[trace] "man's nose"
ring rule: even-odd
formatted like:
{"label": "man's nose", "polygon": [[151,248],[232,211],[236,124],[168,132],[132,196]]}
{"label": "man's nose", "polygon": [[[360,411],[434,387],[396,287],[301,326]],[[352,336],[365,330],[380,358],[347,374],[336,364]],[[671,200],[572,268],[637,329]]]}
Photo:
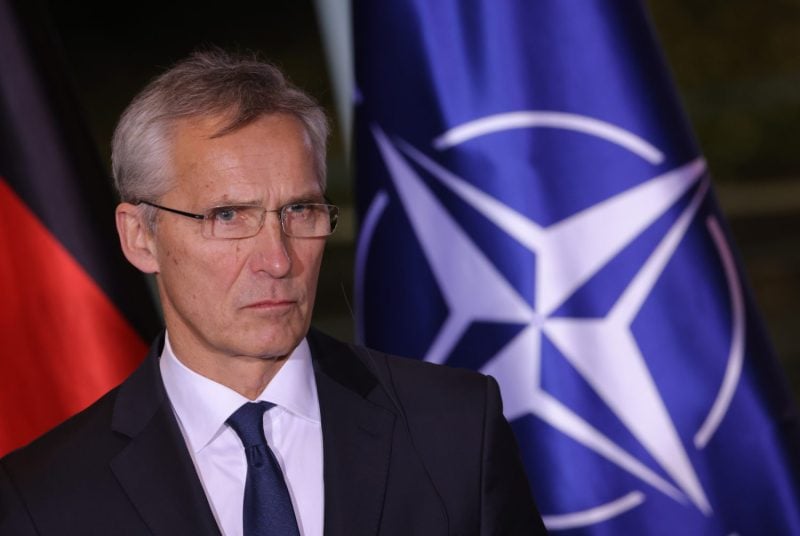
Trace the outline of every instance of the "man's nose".
{"label": "man's nose", "polygon": [[261,229],[252,239],[254,243],[249,262],[251,269],[255,272],[264,272],[275,278],[282,278],[290,273],[292,261],[287,245],[287,238],[281,228],[280,219],[268,213]]}

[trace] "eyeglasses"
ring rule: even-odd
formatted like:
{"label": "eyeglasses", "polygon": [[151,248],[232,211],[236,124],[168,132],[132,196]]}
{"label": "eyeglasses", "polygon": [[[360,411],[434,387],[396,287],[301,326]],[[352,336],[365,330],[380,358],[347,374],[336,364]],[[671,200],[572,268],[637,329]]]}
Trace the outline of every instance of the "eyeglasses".
{"label": "eyeglasses", "polygon": [[338,219],[339,209],[336,205],[317,203],[292,203],[273,210],[268,210],[260,206],[245,205],[222,206],[211,208],[201,215],[170,208],[146,201],[140,201],[140,203],[183,216],[203,221],[202,236],[221,239],[240,239],[255,236],[263,227],[266,213],[278,213],[282,230],[286,236],[296,238],[320,238],[328,236],[334,232]]}

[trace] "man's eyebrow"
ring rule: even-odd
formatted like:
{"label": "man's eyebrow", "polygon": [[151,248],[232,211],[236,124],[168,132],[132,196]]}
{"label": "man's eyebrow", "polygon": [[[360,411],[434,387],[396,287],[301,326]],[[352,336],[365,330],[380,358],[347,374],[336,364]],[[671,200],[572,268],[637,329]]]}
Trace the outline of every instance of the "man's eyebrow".
{"label": "man's eyebrow", "polygon": [[256,199],[233,199],[228,197],[224,197],[219,199],[214,200],[208,203],[209,207],[241,206],[257,206],[261,205],[261,201]]}
{"label": "man's eyebrow", "polygon": [[282,205],[287,205],[299,203],[327,203],[325,196],[319,192],[308,193],[295,196],[291,197]]}
{"label": "man's eyebrow", "polygon": [[[207,206],[211,208],[231,206],[263,206],[262,200],[258,199],[237,199],[225,196],[209,202]],[[289,197],[286,201],[282,202],[280,206],[302,203],[327,203],[328,201],[324,194],[320,192],[309,192]]]}

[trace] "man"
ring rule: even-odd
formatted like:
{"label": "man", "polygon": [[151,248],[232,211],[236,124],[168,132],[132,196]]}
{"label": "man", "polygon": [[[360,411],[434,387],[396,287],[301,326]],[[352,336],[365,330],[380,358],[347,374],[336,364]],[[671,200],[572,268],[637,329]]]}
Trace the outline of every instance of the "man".
{"label": "man", "polygon": [[121,245],[128,260],[142,271],[155,274],[167,329],[140,368],[126,381],[86,410],[36,441],[0,461],[0,534],[269,534],[338,535],[528,534],[543,533],[509,426],[503,418],[497,384],[482,375],[396,358],[342,343],[309,329],[325,238],[334,230],[338,210],[324,199],[327,122],[321,109],[270,65],[215,51],[195,54],[150,83],[123,114],[113,139],[113,172],[122,201],[115,212]]}

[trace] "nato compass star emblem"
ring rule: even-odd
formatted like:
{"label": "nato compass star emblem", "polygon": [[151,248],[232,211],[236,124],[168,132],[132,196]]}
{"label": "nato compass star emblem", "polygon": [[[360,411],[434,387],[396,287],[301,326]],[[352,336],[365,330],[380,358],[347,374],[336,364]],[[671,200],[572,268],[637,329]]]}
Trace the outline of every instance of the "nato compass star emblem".
{"label": "nato compass star emblem", "polygon": [[[403,140],[391,138],[375,123],[372,132],[395,189],[448,308],[448,314],[424,359],[437,363],[443,363],[473,322],[511,323],[525,326],[480,369],[498,380],[508,421],[531,414],[673,500],[692,506],[707,516],[714,512],[630,327],[687,231],[709,189],[705,162],[699,157],[545,227],[522,215],[448,170]],[[524,111],[485,117],[453,128],[434,140],[433,147],[443,151],[475,138],[510,129],[549,128],[569,130],[616,144],[654,166],[664,162],[663,152],[635,134],[594,118],[556,112]],[[448,212],[418,174],[414,166],[425,171],[536,256],[534,306],[524,299]],[[690,191],[691,196],[603,318],[554,317],[553,312]],[[541,386],[541,352],[543,337],[553,344],[663,471],[655,471]],[[726,367],[715,399],[689,448],[704,449],[725,415],[741,374],[744,350],[744,302],[735,264],[717,220],[712,215],[705,222],[725,272],[732,314],[731,338]],[[643,491],[635,489],[605,504],[575,512],[542,512],[549,530],[576,528],[606,520],[639,506],[647,499]],[[357,282],[361,281],[373,234],[390,199],[382,190],[373,198],[363,221],[356,262]],[[430,233],[431,222],[436,222],[437,233]],[[463,269],[453,272],[454,261]],[[357,288],[359,301],[364,291]]]}

